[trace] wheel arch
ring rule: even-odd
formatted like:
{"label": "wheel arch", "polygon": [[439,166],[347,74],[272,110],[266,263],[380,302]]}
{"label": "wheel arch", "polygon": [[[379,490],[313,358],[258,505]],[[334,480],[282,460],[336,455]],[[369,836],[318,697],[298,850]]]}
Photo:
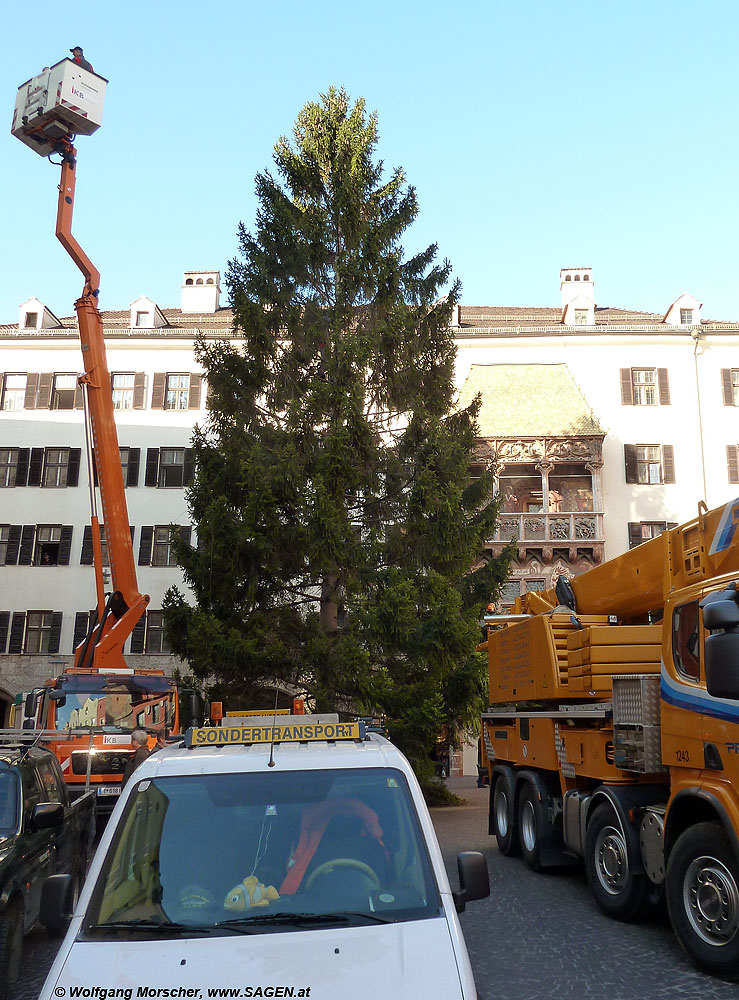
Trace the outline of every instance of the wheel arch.
{"label": "wheel arch", "polygon": [[586,809],[584,829],[586,829],[596,808],[605,802],[610,805],[616,817],[620,830],[628,847],[630,864],[634,873],[644,873],[639,837],[639,826],[631,816],[632,810],[640,810],[644,807],[665,800],[664,791],[658,786],[641,785],[637,786],[624,786],[601,785],[594,790]]}
{"label": "wheel arch", "polygon": [[495,831],[494,818],[494,798],[495,788],[499,779],[505,782],[511,803],[515,812],[517,805],[515,797],[516,795],[516,776],[514,766],[509,764],[500,763],[493,766],[489,790],[489,798],[488,831],[489,835],[494,835]]}
{"label": "wheel arch", "polygon": [[672,800],[665,818],[664,851],[666,863],[680,835],[690,827],[702,822],[718,822],[726,833],[738,863],[739,863],[739,836],[730,818],[729,811],[718,796],[712,791],[697,786],[681,789]]}

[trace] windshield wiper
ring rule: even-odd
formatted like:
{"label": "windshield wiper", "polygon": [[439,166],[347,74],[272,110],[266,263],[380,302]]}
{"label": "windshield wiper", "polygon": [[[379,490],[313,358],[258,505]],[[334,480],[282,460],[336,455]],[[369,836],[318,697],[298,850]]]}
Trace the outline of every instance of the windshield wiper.
{"label": "windshield wiper", "polygon": [[[154,931],[158,933],[172,933],[177,936],[202,935],[217,933],[218,924],[197,924],[139,919],[124,921],[112,921],[91,925],[84,929],[87,933],[102,930],[131,930]],[[228,927],[224,929],[239,933],[248,933],[247,929],[236,926]]]}
{"label": "windshield wiper", "polygon": [[219,927],[263,925],[278,924],[300,926],[308,924],[358,923],[364,921],[383,923],[395,922],[393,918],[374,913],[342,911],[330,913],[318,913],[300,912],[296,913],[282,912],[241,917],[217,922],[214,926]]}

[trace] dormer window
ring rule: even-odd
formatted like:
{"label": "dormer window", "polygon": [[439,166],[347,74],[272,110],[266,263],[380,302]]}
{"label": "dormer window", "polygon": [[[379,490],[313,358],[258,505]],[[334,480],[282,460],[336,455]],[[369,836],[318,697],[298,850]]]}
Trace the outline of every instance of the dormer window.
{"label": "dormer window", "polygon": [[588,309],[574,309],[574,325],[578,326],[581,325],[587,325],[588,321]]}
{"label": "dormer window", "polygon": [[148,311],[136,311],[135,324],[137,328],[149,326],[149,315],[150,315]]}
{"label": "dormer window", "polygon": [[681,325],[692,325],[693,321],[693,309],[685,308],[680,308],[680,321]]}
{"label": "dormer window", "polygon": [[24,329],[36,329],[38,321],[38,312],[26,312],[24,320]]}

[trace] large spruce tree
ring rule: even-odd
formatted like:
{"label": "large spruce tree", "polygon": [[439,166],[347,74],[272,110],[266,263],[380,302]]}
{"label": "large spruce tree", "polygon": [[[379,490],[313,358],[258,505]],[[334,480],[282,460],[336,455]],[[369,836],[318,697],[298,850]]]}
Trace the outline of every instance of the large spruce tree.
{"label": "large spruce tree", "polygon": [[305,694],[318,710],[352,709],[387,715],[391,735],[424,775],[437,738],[454,740],[478,713],[485,671],[476,647],[481,610],[505,578],[507,559],[481,560],[484,539],[491,536],[497,513],[490,470],[470,481],[469,470],[475,445],[477,404],[461,412],[454,409],[455,348],[449,318],[459,290],[447,262],[437,263],[435,245],[407,260],[399,239],[417,215],[416,195],[399,168],[386,177],[376,157],[377,119],[334,88],[300,111],[291,140],[280,138],[273,154],[278,176],[260,174],[256,181],[259,206],[254,234],[239,226],[240,254],[230,262],[227,278],[237,341],[200,340],[196,350],[208,381],[208,424],[195,432],[196,476],[187,498],[199,541],[197,549],[178,543],[178,557],[197,602],[190,606],[175,588],[165,600],[167,630],[174,650],[235,707],[266,707],[270,702],[261,689],[276,685]]}

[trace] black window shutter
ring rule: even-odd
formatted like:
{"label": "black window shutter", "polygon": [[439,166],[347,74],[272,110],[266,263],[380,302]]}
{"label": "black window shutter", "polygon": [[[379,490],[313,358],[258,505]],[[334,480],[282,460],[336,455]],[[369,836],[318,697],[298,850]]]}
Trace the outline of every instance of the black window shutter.
{"label": "black window shutter", "polygon": [[74,652],[87,635],[90,619],[90,612],[86,611],[76,612],[75,619],[74,634],[72,651]]}
{"label": "black window shutter", "polygon": [[134,627],[131,633],[130,646],[130,653],[137,654],[143,653],[144,649],[146,613],[145,611]]}
{"label": "black window shutter", "polygon": [[152,409],[164,409],[165,393],[166,373],[154,373],[153,379],[152,396],[152,400],[151,405]]}
{"label": "black window shutter", "polygon": [[187,486],[191,485],[194,476],[195,466],[195,457],[193,448],[186,448],[184,451],[183,474],[183,486]]}
{"label": "black window shutter", "polygon": [[133,487],[138,487],[140,456],[141,448],[129,448],[127,479],[126,486]]}
{"label": "black window shutter", "polygon": [[58,557],[58,565],[69,565],[73,532],[73,526],[62,526],[61,530]]}
{"label": "black window shutter", "polygon": [[0,612],[0,654],[4,654],[6,651],[10,619],[10,611]]}
{"label": "black window shutter", "polygon": [[67,486],[72,487],[78,486],[79,480],[79,473],[81,453],[81,448],[70,448],[69,455],[67,473]]}
{"label": "black window shutter", "polygon": [[134,385],[133,408],[139,410],[145,408],[145,374],[142,372],[137,372],[134,376]]}
{"label": "black window shutter", "polygon": [[628,525],[629,547],[630,549],[635,547],[642,542],[641,525],[639,522],[629,522]]}
{"label": "black window shutter", "polygon": [[20,547],[18,559],[18,565],[31,565],[33,553],[33,548],[36,529],[36,525],[24,525],[22,531]]}
{"label": "black window shutter", "polygon": [[637,450],[635,445],[625,444],[624,446],[626,483],[638,483],[638,478]]}
{"label": "black window shutter", "polygon": [[667,484],[671,483],[675,483],[674,449],[672,445],[662,445],[663,476],[663,482]]}
{"label": "black window shutter", "polygon": [[632,374],[631,369],[620,369],[621,397],[621,401],[623,405],[633,405],[633,393]]}
{"label": "black window shutter", "polygon": [[188,526],[179,526],[179,532],[181,540],[186,544],[190,545],[192,530],[191,526],[187,525]]}
{"label": "black window shutter", "polygon": [[93,561],[92,533],[92,529],[91,525],[84,525],[83,538],[80,562],[81,565],[92,565]]}
{"label": "black window shutter", "polygon": [[668,375],[668,370],[660,367],[657,371],[658,382],[659,400],[660,405],[670,405],[670,400],[669,382]]}
{"label": "black window shutter", "polygon": [[8,542],[6,550],[6,565],[17,565],[21,534],[21,525],[9,525],[9,531]]}
{"label": "black window shutter", "polygon": [[678,527],[679,522],[667,522],[666,526],[667,530],[671,530],[677,527]]}
{"label": "black window shutter", "polygon": [[201,390],[202,376],[199,374],[191,374],[190,379],[188,405],[188,409],[199,409],[200,407]]}
{"label": "black window shutter", "polygon": [[30,449],[21,447],[18,451],[18,459],[16,475],[16,486],[26,486],[28,483],[29,465]]}
{"label": "black window shutter", "polygon": [[721,369],[721,375],[723,402],[723,405],[728,406],[734,406],[734,398],[732,380],[732,369]]}
{"label": "black window shutter", "polygon": [[32,448],[31,451],[28,475],[28,486],[40,486],[44,459],[45,449],[41,448]]}
{"label": "black window shutter", "polygon": [[51,408],[53,379],[54,379],[53,373],[41,373],[39,377],[38,391],[36,399],[36,408],[42,409]]}
{"label": "black window shutter", "polygon": [[157,487],[159,463],[159,448],[147,448],[147,454],[145,476],[145,486],[150,487]]}
{"label": "black window shutter", "polygon": [[28,373],[24,405],[24,409],[35,409],[39,378],[39,373]]}
{"label": "black window shutter", "polygon": [[54,612],[52,615],[52,623],[49,636],[49,653],[59,653],[63,614],[60,612]]}
{"label": "black window shutter", "polygon": [[23,652],[23,642],[25,627],[25,612],[13,612],[8,651],[11,655]]}
{"label": "black window shutter", "polygon": [[143,566],[151,565],[152,558],[153,540],[154,529],[153,526],[142,526],[141,530],[139,550],[138,565]]}
{"label": "black window shutter", "polygon": [[735,484],[739,483],[739,446],[728,445],[726,450],[727,452],[727,459],[729,483]]}

